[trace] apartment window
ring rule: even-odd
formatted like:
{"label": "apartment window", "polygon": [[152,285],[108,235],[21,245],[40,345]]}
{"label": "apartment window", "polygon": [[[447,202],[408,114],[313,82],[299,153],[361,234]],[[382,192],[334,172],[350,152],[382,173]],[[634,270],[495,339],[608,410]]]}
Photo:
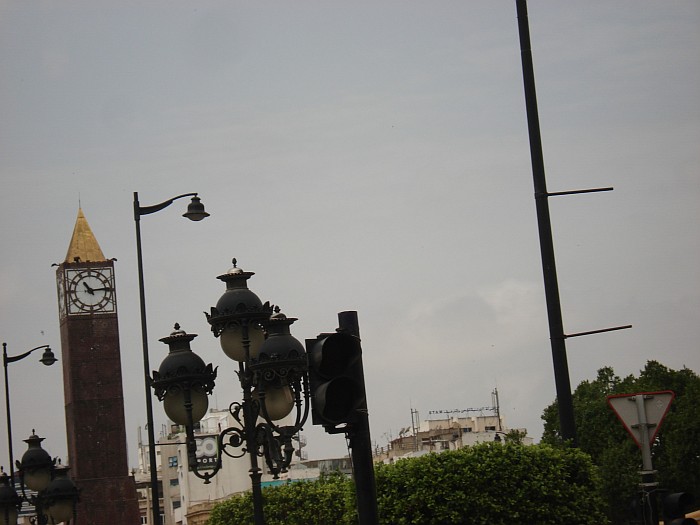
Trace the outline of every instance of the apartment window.
{"label": "apartment window", "polygon": [[178,460],[177,456],[170,456],[168,459],[168,465],[170,468],[174,468],[178,466]]}
{"label": "apartment window", "polygon": [[485,430],[488,431],[496,431],[496,426],[485,426]]}
{"label": "apartment window", "polygon": [[179,479],[177,478],[172,478],[174,479],[170,479],[170,485],[171,487],[178,486],[179,484]]}
{"label": "apartment window", "polygon": [[172,503],[172,505],[173,509],[177,509],[181,507],[181,502],[178,500],[174,500]]}

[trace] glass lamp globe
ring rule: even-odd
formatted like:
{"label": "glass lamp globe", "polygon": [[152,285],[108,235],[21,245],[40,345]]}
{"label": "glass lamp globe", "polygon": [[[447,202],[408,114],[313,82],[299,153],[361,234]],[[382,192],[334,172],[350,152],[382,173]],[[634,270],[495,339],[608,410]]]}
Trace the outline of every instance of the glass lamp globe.
{"label": "glass lamp globe", "polygon": [[36,469],[29,471],[25,471],[23,477],[25,486],[30,489],[36,491],[41,491],[51,482],[51,475],[49,469]]}
{"label": "glass lamp globe", "polygon": [[[231,324],[222,331],[219,338],[221,347],[225,354],[230,358],[236,361],[241,362],[245,361],[245,349],[243,341],[243,327],[238,324]],[[261,326],[256,323],[252,323],[248,327],[249,350],[250,358],[254,359],[258,357],[259,350],[265,339],[265,335]]]}
{"label": "glass lamp globe", "polygon": [[[283,386],[267,386],[265,389],[264,402],[268,417],[272,421],[278,421],[290,414],[294,406],[294,398],[291,389],[287,384]],[[253,399],[259,399],[258,391],[253,392]]]}
{"label": "glass lamp globe", "polygon": [[[169,418],[175,423],[179,425],[188,425],[187,411],[185,405],[185,394],[183,390],[177,389],[166,394],[163,401],[164,410]],[[192,422],[195,423],[199,421],[206,415],[208,408],[208,396],[200,391],[195,389],[190,389],[190,395],[192,406]]]}
{"label": "glass lamp globe", "polygon": [[59,500],[47,509],[47,514],[51,519],[51,523],[58,524],[69,521],[73,516],[73,502],[69,500]]}

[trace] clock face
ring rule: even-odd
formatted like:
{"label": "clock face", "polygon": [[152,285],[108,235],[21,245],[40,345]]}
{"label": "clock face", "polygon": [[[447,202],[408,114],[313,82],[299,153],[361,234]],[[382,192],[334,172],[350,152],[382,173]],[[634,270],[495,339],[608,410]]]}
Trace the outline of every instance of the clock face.
{"label": "clock face", "polygon": [[114,280],[111,268],[66,269],[67,314],[114,312],[116,307],[115,301]]}

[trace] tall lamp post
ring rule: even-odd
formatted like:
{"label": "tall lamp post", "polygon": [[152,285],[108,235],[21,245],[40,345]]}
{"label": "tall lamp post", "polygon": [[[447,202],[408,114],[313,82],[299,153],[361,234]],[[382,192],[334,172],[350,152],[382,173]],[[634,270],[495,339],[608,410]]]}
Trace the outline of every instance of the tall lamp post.
{"label": "tall lamp post", "polygon": [[225,354],[238,363],[238,376],[243,392],[243,401],[230,403],[229,411],[236,423],[219,434],[217,460],[213,470],[200,471],[197,463],[194,426],[207,412],[207,396],[213,389],[217,371],[190,350],[190,342],[197,336],[180,330],[178,325],[171,335],[160,340],[169,346],[170,351],[157,371],[153,372],[152,385],[166,412],[174,422],[185,426],[189,465],[193,473],[206,483],[222,469],[222,453],[237,459],[249,454],[255,525],[264,525],[261,483],[262,471],[257,458],[264,457],[268,470],[276,477],[287,469],[293,457],[293,439],[306,421],[309,411],[308,365],[305,347],[290,334],[290,326],[297,319],[288,318],[268,302],[264,303],[247,286],[247,281],[254,273],[237,268],[235,258],[232,269],[217,278],[226,283],[226,290],[206,317]]}
{"label": "tall lamp post", "polygon": [[143,358],[146,401],[147,429],[149,444],[149,466],[151,477],[152,513],[153,525],[161,525],[157,472],[154,424],[150,384],[150,374],[145,299],[140,221],[141,216],[157,212],[169,206],[176,200],[187,197],[191,197],[191,202],[183,216],[193,221],[200,221],[210,215],[205,210],[197,193],[190,193],[182,194],[155,205],[147,206],[141,206],[138,197],[138,192],[134,192],[133,206],[136,235],[141,323]]}
{"label": "tall lamp post", "polygon": [[57,360],[49,345],[44,345],[38,346],[21,354],[14,356],[9,356],[7,352],[7,343],[3,342],[3,357],[4,377],[6,412],[6,418],[8,442],[8,449],[10,465],[10,473],[11,483],[14,483],[14,467],[13,446],[11,420],[10,400],[8,374],[8,364],[19,361],[27,357],[35,351],[43,348],[44,351],[40,362],[47,366],[54,364]]}

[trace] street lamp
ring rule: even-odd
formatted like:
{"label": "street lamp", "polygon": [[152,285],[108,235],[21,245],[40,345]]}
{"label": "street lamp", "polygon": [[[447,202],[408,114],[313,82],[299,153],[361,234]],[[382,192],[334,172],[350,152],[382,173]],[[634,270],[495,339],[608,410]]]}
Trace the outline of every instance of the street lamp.
{"label": "street lamp", "polygon": [[[13,483],[4,472],[0,478],[0,525],[16,525],[18,514],[24,502],[34,506],[35,523],[42,525],[65,523],[76,517],[76,504],[79,498],[79,490],[67,476],[68,467],[62,465],[50,456],[41,446],[42,439],[33,431],[32,435],[24,441],[28,444],[28,449],[17,463],[20,477],[21,496],[16,493]],[[33,491],[28,494],[26,489]]]}
{"label": "street lamp", "polygon": [[157,212],[169,206],[176,200],[186,197],[191,197],[191,202],[183,216],[193,221],[200,221],[209,216],[197,193],[188,193],[176,196],[156,205],[146,206],[140,206],[138,192],[134,192],[134,200],[133,205],[136,234],[138,271],[140,302],[142,341],[146,402],[147,430],[149,445],[149,466],[151,475],[152,515],[154,525],[161,525],[159,503],[154,424],[150,385],[150,366],[149,361],[144,282],[140,222],[140,216]]}
{"label": "street lamp", "polygon": [[0,525],[16,525],[18,517],[18,510],[21,506],[22,502],[14,488],[14,483],[0,466]]}
{"label": "street lamp", "polygon": [[6,409],[6,418],[8,441],[8,449],[10,465],[10,474],[11,482],[14,483],[14,467],[13,446],[11,420],[10,401],[8,374],[8,367],[9,363],[17,362],[27,357],[32,353],[37,350],[43,349],[44,351],[40,362],[47,366],[54,364],[57,360],[54,355],[49,345],[42,345],[34,348],[22,354],[15,356],[9,356],[7,353],[7,343],[3,342],[3,356],[4,378]]}
{"label": "street lamp", "polygon": [[[152,386],[168,413],[180,418],[174,422],[186,425],[188,463],[194,474],[208,484],[222,467],[222,453],[236,459],[249,454],[255,525],[264,525],[261,484],[262,471],[258,463],[258,457],[264,457],[268,468],[275,478],[287,469],[292,460],[294,449],[292,441],[307,419],[309,410],[308,366],[305,348],[289,331],[296,318],[288,318],[268,302],[264,303],[247,286],[247,281],[254,273],[237,268],[234,258],[233,268],[217,278],[226,283],[226,290],[206,317],[225,354],[239,363],[238,376],[243,392],[243,401],[230,403],[229,411],[236,423],[219,434],[217,460],[213,470],[199,471],[193,425],[207,412],[200,404],[213,389],[216,370],[202,361],[190,348],[189,344],[197,335],[184,333],[176,324],[176,332],[160,340],[169,346],[170,352],[157,371],[153,372]],[[180,401],[179,409],[171,408],[176,399]]]}

